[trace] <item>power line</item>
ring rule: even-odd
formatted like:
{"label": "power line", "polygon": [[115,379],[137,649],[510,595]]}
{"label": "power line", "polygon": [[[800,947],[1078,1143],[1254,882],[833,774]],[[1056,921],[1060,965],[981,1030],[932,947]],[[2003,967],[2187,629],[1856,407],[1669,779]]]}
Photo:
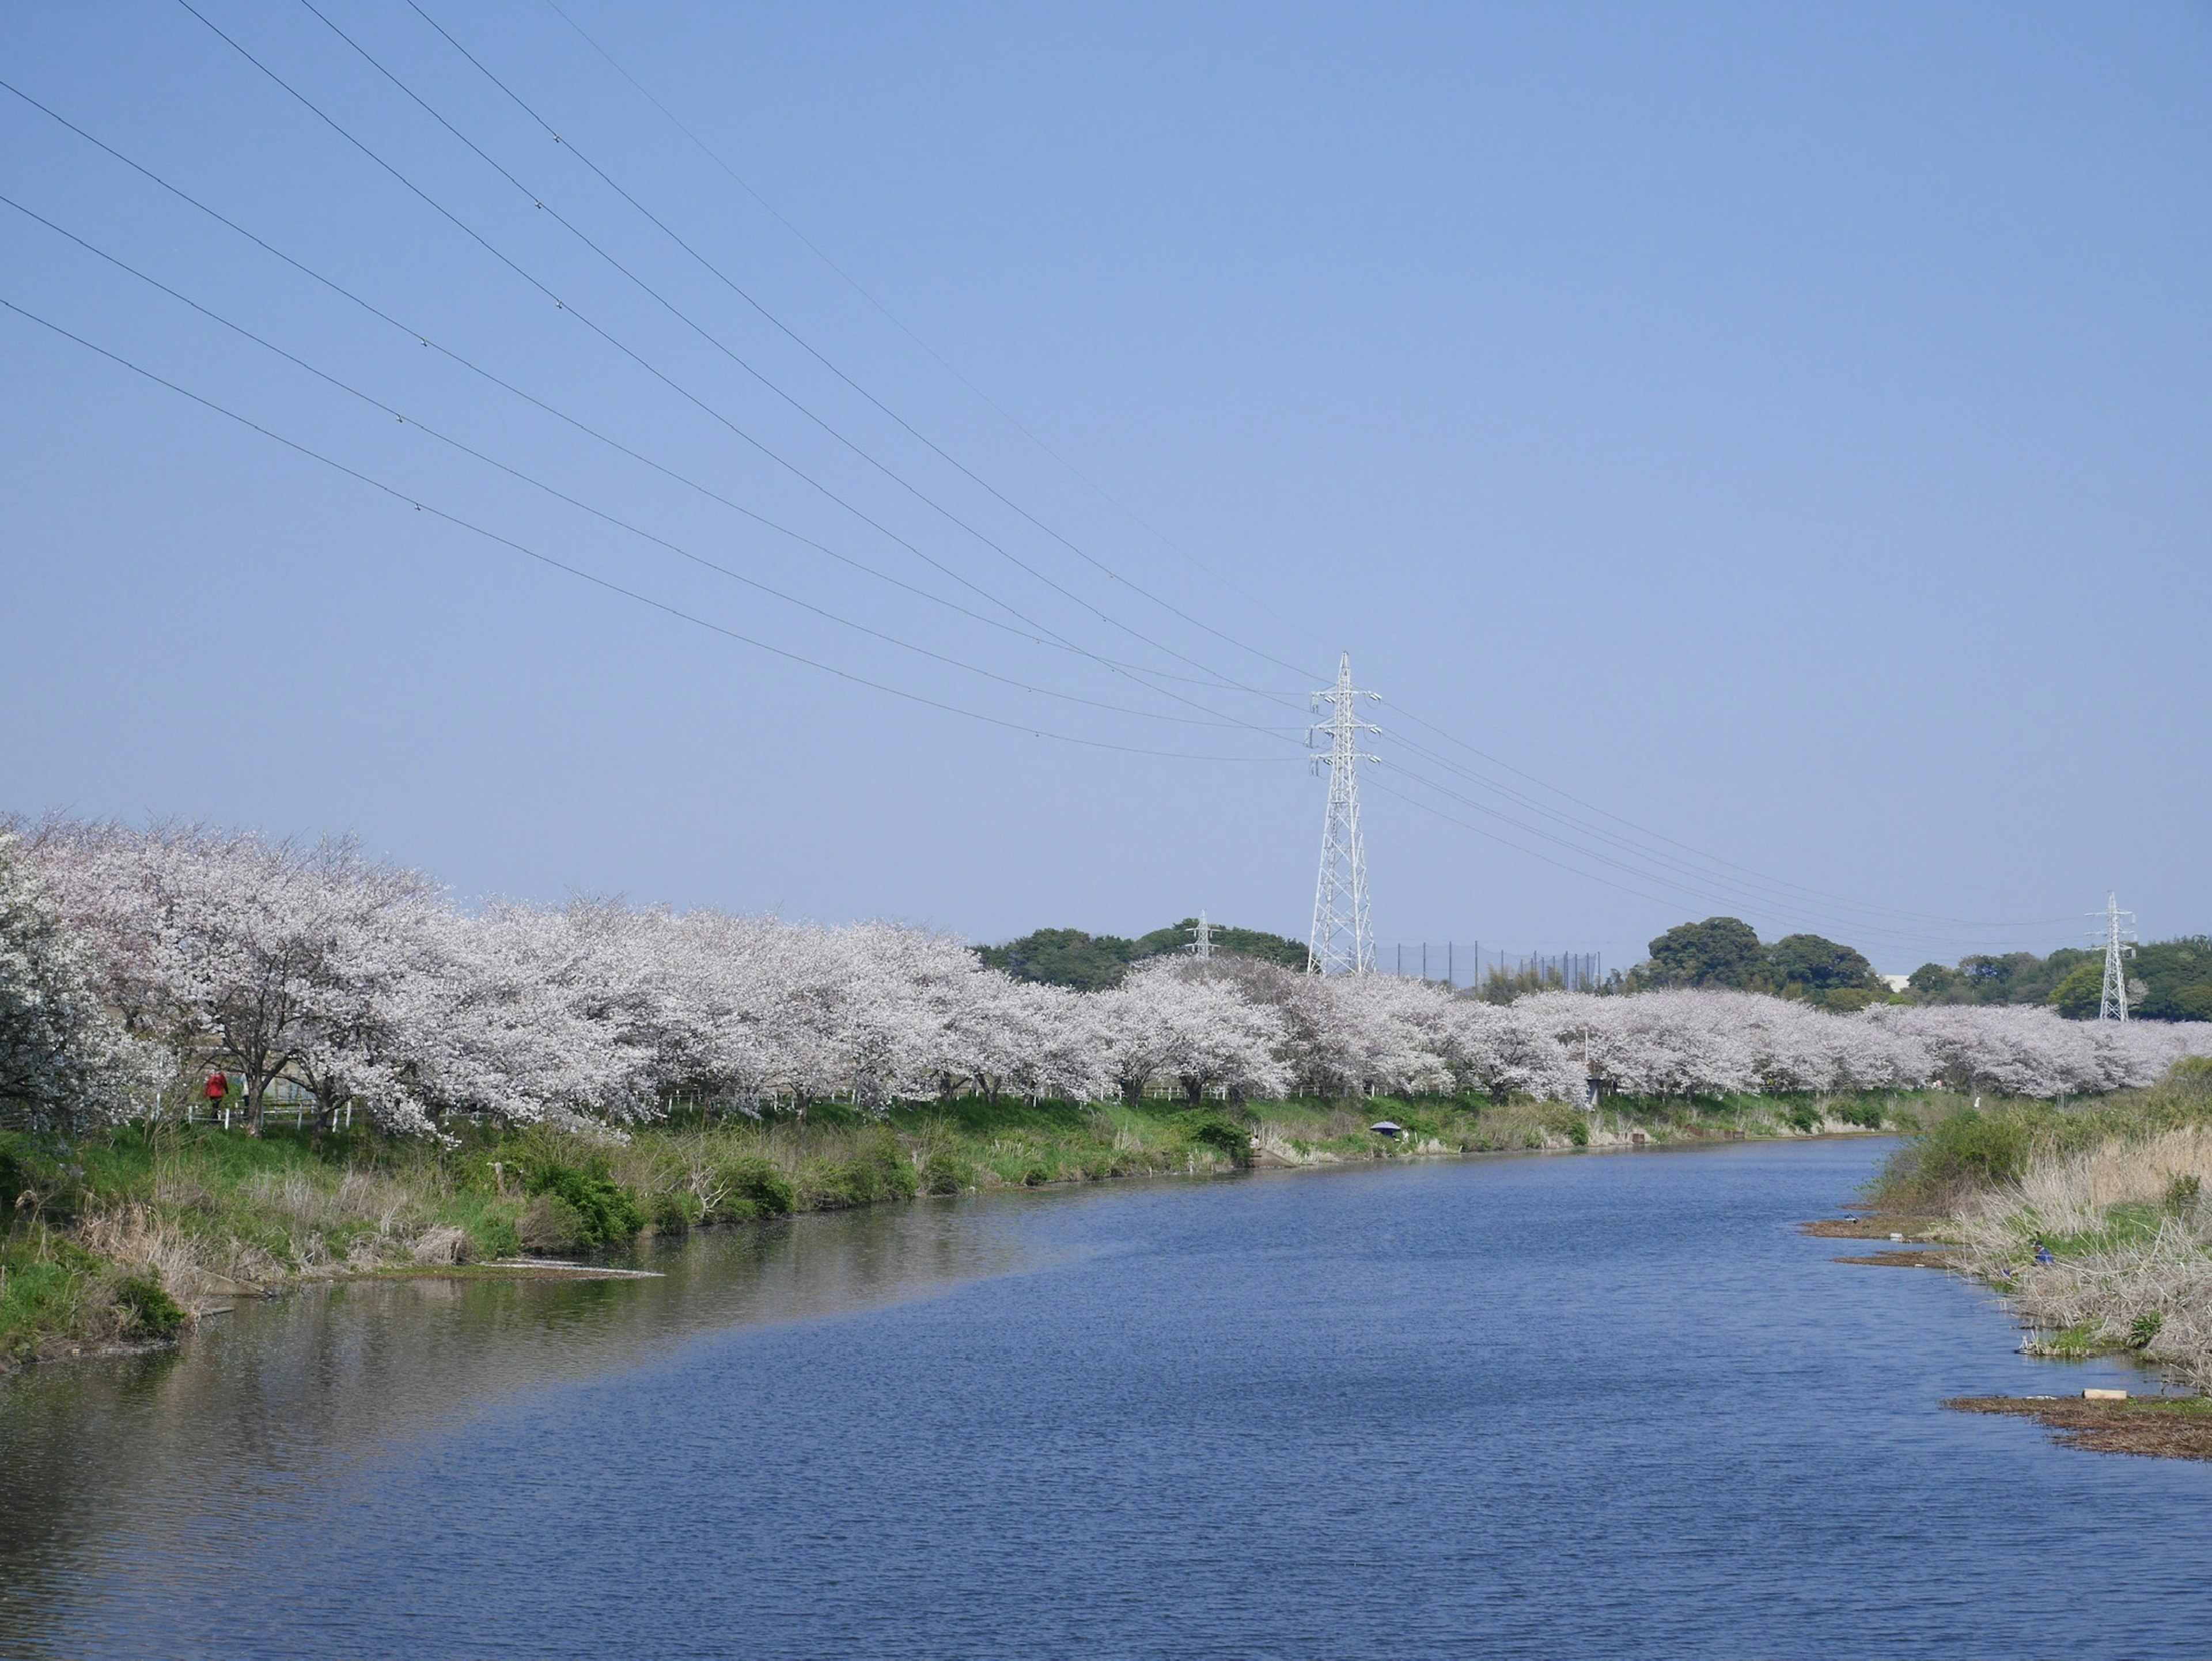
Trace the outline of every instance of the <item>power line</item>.
{"label": "power line", "polygon": [[[1026,575],[1103,623],[1166,654],[1218,675],[1219,672],[1144,634],[1060,583],[973,525],[862,447],[765,374],[607,250],[507,168],[316,7],[312,0],[299,3],[379,73],[517,191],[593,253],[702,340],[852,453],[935,513]],[[190,10],[189,0],[178,0]]]}
{"label": "power line", "polygon": [[[902,592],[1028,642],[1089,658],[1084,649],[976,611],[860,560],[763,514],[621,441],[510,381],[277,246],[2,77],[1,88],[190,207],[402,335],[501,391],[550,417],[593,441],[792,541]],[[1171,672],[1105,659],[1108,663],[1164,679],[1187,679]]]}
{"label": "power line", "polygon": [[893,646],[1018,690],[1119,714],[1187,725],[1232,727],[1249,725],[1137,709],[1027,683],[992,671],[859,622],[708,558],[683,545],[595,506],[414,417],[196,301],[0,192],[0,201],[91,254],[343,392],[473,459],[615,527],[660,547],[689,562],[827,620]]}
{"label": "power line", "polygon": [[2,295],[1,307],[160,386],[392,499],[556,570],[684,622],[761,651],[854,684],[1005,730],[1100,750],[1167,758],[1211,762],[1273,760],[1276,758],[1195,754],[1124,745],[1044,728],[985,714],[878,680],[746,635],[562,560],[428,502],[283,434],[102,346]]}
{"label": "power line", "polygon": [[[1141,681],[1141,672],[1119,668],[1110,660],[1075,642],[931,557],[909,540],[899,535],[750,434],[580,311],[568,304],[564,298],[453,213],[254,55],[248,49],[201,14],[188,0],[178,0],[179,4],[240,57],[361,153],[544,296],[553,301],[557,309],[564,310],[647,372],[761,453],[875,530],[960,584],[995,604],[1030,627],[1041,630],[1110,671],[1139,680],[1155,693],[1219,718],[1223,712],[1165,688]],[[432,115],[446,129],[542,210],[546,205],[516,179],[458,131],[332,24],[322,19],[333,32]],[[679,317],[683,314],[585,236],[551,210],[546,211],[609,264]],[[1200,668],[1209,667],[1146,637],[1100,611],[1098,616],[1158,649]],[[1018,565],[1022,563],[1009,553],[1005,557]],[[1255,692],[1257,689],[1239,686],[1239,690]],[[977,535],[988,546],[997,546]],[[1224,684],[1237,684],[1224,678]]]}
{"label": "power line", "polygon": [[[465,47],[415,0],[406,0],[410,9],[554,141],[569,153],[709,274],[842,382],[933,453],[1012,512],[1109,578],[1188,624],[1228,644],[1295,674],[1304,674],[1301,668],[1217,629],[1124,576],[1014,500],[923,433],[790,326],[610,174]],[[301,0],[313,10],[313,0]]]}
{"label": "power line", "polygon": [[1132,522],[1222,587],[1322,647],[1328,644],[1321,636],[1225,578],[1126,504],[1012,413],[929,344],[810,238],[647,87],[554,0],[545,0],[548,8],[691,143],[808,252],[909,341],[1034,447]]}

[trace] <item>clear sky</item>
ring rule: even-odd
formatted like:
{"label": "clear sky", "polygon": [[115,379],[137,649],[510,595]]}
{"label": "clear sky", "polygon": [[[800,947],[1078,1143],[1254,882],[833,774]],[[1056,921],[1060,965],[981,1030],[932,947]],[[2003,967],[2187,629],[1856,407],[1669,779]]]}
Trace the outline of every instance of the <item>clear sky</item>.
{"label": "clear sky", "polygon": [[[1136,932],[1190,913],[1304,935],[1324,798],[1295,740],[1340,649],[1382,697],[1365,815],[1378,938],[1634,955],[1661,927],[1718,911],[1853,940],[1890,970],[1971,950],[2074,943],[2109,886],[2152,938],[2212,929],[2212,8],[2141,6],[631,6],[547,0],[140,0],[0,11],[4,80],[335,286],[323,286],[9,94],[0,93],[0,194],[331,377],[316,375],[1,205],[0,297],[391,489],[386,494],[25,319],[0,311],[0,806],[346,831],[474,895],[593,891],[823,918],[895,916],[993,940],[1048,923]],[[704,141],[696,149],[592,42]]]}

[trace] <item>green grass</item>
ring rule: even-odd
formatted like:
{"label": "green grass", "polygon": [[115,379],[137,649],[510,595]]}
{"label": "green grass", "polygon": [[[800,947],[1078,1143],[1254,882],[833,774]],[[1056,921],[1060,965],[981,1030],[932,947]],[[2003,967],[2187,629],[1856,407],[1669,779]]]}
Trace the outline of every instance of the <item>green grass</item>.
{"label": "green grass", "polygon": [[[73,1141],[0,1132],[0,1214],[14,1223],[0,1241],[0,1363],[92,1344],[159,1337],[178,1325],[177,1302],[228,1284],[372,1272],[416,1272],[418,1246],[441,1265],[505,1259],[527,1249],[562,1255],[617,1246],[638,1236],[953,1194],[1152,1176],[1221,1174],[1261,1162],[1395,1159],[1450,1153],[1565,1148],[1626,1141],[1632,1129],[1653,1142],[1790,1134],[1856,1113],[1860,1123],[1911,1123],[1923,1107],[1894,1097],[1608,1101],[1596,1116],[1562,1104],[1468,1097],[1208,1104],[1194,1110],[1174,1100],[1093,1104],[971,1098],[895,1109],[882,1119],[834,1104],[758,1120],[679,1116],[635,1129],[619,1144],[539,1129],[505,1132],[456,1124],[452,1147],[354,1131],[325,1138],[273,1127],[259,1140],[206,1126],[127,1127]],[[1394,1141],[1368,1129],[1387,1116],[1407,1132]]]}

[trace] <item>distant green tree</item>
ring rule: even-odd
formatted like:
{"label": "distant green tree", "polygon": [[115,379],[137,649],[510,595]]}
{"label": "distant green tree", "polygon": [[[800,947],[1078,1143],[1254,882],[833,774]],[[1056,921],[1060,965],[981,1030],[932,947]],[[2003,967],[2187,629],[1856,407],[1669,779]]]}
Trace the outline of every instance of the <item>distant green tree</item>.
{"label": "distant green tree", "polygon": [[2142,946],[2129,963],[2130,979],[2142,982],[2146,991],[2137,1013],[2151,1019],[2212,1020],[2212,937],[2200,935]]}
{"label": "distant green tree", "polygon": [[1677,925],[1650,942],[1649,960],[1639,970],[1646,984],[1667,987],[1718,987],[1755,990],[1770,980],[1766,953],[1752,926],[1733,917],[1712,917],[1703,922]]}
{"label": "distant green tree", "polygon": [[1000,969],[1018,979],[1066,987],[1083,991],[1100,990],[1116,985],[1138,952],[1137,942],[1120,936],[1095,936],[1074,928],[1044,928],[999,946],[981,947],[978,953],[986,966]]}
{"label": "distant green tree", "polygon": [[[1215,953],[1257,958],[1302,971],[1308,964],[1308,946],[1304,941],[1254,929],[1214,925],[1210,928],[1211,942]],[[1135,942],[1139,958],[1187,949],[1193,942],[1198,920],[1194,916],[1142,936]]]}
{"label": "distant green tree", "polygon": [[[1092,934],[1073,928],[1043,928],[1004,944],[977,948],[984,965],[1000,969],[1018,978],[1090,991],[1116,986],[1133,963],[1186,949],[1191,945],[1197,920],[1193,917],[1135,939]],[[1209,931],[1216,953],[1251,957],[1300,970],[1307,965],[1305,943],[1264,931],[1217,925]]]}
{"label": "distant green tree", "polygon": [[1785,992],[1794,993],[1816,1003],[1835,1007],[1861,1007],[1885,987],[1869,960],[1856,950],[1815,934],[1796,934],[1783,937],[1766,950],[1767,965]]}
{"label": "distant green tree", "polygon": [[1933,1002],[1948,1001],[1960,985],[1961,978],[1956,970],[1930,961],[1914,970],[1909,977],[1908,987],[1911,995],[1922,1001]]}
{"label": "distant green tree", "polygon": [[2064,1017],[2077,1019],[2094,1019],[2100,1011],[2103,982],[2103,964],[2100,959],[2092,958],[2075,964],[2056,985],[2047,1000]]}

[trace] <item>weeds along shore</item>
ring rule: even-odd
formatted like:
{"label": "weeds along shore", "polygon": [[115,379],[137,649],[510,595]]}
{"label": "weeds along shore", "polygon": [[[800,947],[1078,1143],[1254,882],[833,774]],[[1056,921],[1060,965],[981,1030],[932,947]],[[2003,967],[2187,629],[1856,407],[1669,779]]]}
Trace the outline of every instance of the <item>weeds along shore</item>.
{"label": "weeds along shore", "polygon": [[2180,1061],[2161,1085],[2070,1105],[2008,1100],[1935,1117],[1892,1158],[1873,1195],[1885,1208],[1935,1217],[1930,1233],[1960,1246],[1956,1267],[2001,1292],[2027,1331],[2028,1352],[2060,1358],[2132,1353],[2173,1380],[2212,1391],[2212,1061]]}
{"label": "weeds along shore", "polygon": [[[1250,1168],[1913,1129],[1956,1105],[1942,1093],[1854,1095],[1609,1100],[1595,1114],[1554,1102],[1436,1098],[1271,1102],[1244,1108],[960,1098],[875,1116],[818,1104],[805,1116],[665,1120],[625,1133],[459,1128],[448,1143],[361,1131],[324,1137],[272,1128],[259,1139],[203,1124],[124,1124],[70,1139],[0,1133],[0,1212],[11,1224],[0,1243],[0,1364],[164,1342],[211,1311],[303,1281],[385,1274],[484,1274],[523,1256],[600,1253],[640,1237],[944,1195],[1164,1175],[1210,1176]],[[1370,1129],[1387,1117],[1402,1129],[1395,1138]]]}

